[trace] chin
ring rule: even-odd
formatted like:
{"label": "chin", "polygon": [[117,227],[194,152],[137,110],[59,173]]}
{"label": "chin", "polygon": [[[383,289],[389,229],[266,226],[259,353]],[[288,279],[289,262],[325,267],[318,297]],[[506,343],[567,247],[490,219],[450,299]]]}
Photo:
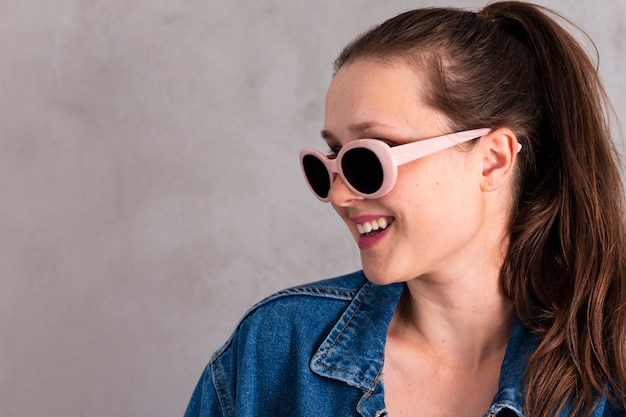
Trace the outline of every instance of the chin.
{"label": "chin", "polygon": [[403,282],[408,281],[405,279],[398,273],[383,266],[369,267],[365,264],[363,264],[363,270],[365,275],[368,280],[374,284],[379,285],[385,285]]}

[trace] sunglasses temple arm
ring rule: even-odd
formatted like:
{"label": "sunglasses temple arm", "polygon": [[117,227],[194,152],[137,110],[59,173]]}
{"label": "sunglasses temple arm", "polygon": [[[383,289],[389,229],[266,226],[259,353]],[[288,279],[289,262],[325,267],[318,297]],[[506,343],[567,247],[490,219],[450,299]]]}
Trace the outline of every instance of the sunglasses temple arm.
{"label": "sunglasses temple arm", "polygon": [[[484,128],[460,132],[415,142],[404,145],[391,148],[391,152],[397,165],[401,165],[414,160],[471,140],[477,139],[488,134],[492,130],[488,128]],[[521,152],[522,145],[518,143],[517,152]]]}

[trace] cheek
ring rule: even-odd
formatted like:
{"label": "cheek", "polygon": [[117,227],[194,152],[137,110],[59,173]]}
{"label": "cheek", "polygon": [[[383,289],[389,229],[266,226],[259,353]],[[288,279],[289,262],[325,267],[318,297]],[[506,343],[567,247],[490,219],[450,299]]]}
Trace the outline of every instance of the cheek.
{"label": "cheek", "polygon": [[471,176],[459,161],[455,161],[451,158],[442,158],[440,163],[426,164],[419,166],[412,166],[408,164],[399,168],[398,180],[396,187],[397,196],[405,200],[407,209],[421,217],[423,222],[435,222],[439,228],[443,223],[457,224],[474,219],[480,210],[482,200],[479,185],[471,182]]}
{"label": "cheek", "polygon": [[435,202],[442,197],[446,195],[446,190],[450,181],[445,172],[442,174],[441,170],[434,169],[432,166],[425,164],[420,166],[415,163],[401,166],[398,170],[398,177],[394,191],[399,198],[403,198],[411,205],[422,205]]}

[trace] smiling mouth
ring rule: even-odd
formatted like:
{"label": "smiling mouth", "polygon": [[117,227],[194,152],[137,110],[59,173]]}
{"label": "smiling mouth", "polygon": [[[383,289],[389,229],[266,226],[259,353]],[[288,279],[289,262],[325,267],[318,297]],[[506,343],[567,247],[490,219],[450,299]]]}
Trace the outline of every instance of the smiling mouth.
{"label": "smiling mouth", "polygon": [[391,217],[381,217],[379,219],[359,224],[356,225],[358,230],[359,234],[367,236],[376,234],[381,232],[393,223],[394,219]]}

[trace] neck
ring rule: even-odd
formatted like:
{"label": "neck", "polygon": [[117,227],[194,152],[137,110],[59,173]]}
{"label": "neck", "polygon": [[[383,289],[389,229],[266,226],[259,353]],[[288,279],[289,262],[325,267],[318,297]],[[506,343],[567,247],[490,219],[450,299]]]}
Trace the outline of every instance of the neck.
{"label": "neck", "polygon": [[501,360],[504,354],[512,325],[514,314],[514,304],[502,294],[497,279],[476,286],[475,277],[439,284],[417,279],[409,282],[390,325],[390,336],[401,338],[438,360],[445,361],[467,369],[477,369],[493,360]]}
{"label": "neck", "polygon": [[508,246],[506,209],[485,210],[485,225],[476,235],[474,244],[467,244],[463,250],[431,269],[429,273],[407,281],[407,287],[390,324],[388,335],[410,349],[417,349],[439,361],[468,370],[476,370],[497,362],[501,363],[505,353],[515,313],[513,301],[504,295],[500,282],[500,273]]}

